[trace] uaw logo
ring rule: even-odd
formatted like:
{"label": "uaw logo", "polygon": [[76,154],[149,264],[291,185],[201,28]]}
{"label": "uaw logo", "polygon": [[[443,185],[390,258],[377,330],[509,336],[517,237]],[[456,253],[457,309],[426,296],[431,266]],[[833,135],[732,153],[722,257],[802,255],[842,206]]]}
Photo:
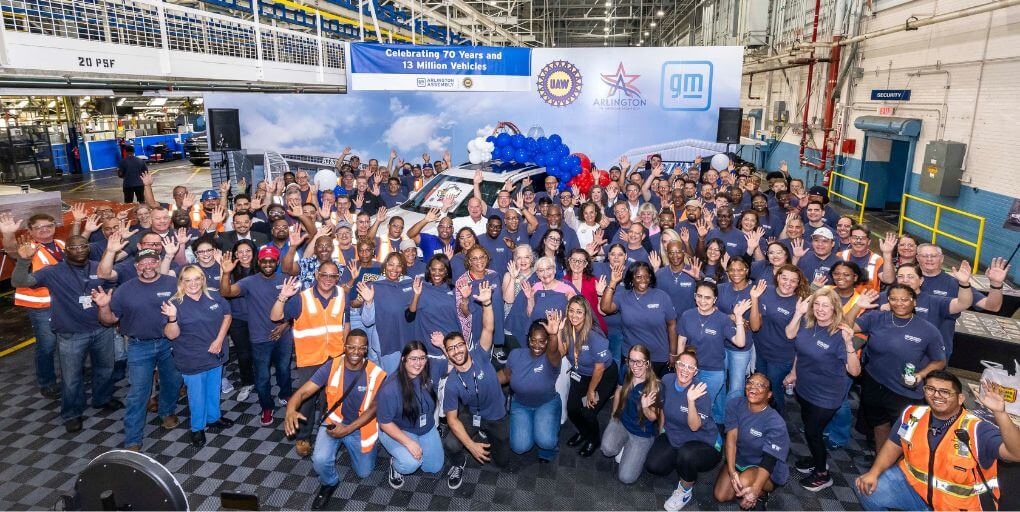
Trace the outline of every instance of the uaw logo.
{"label": "uaw logo", "polygon": [[647,105],[647,101],[642,96],[640,89],[634,84],[641,75],[635,74],[627,74],[624,65],[621,61],[613,74],[601,74],[602,83],[609,87],[607,94],[604,98],[594,99],[593,106],[605,110],[637,110]]}
{"label": "uaw logo", "polygon": [[540,97],[549,105],[557,107],[567,106],[575,101],[580,95],[582,88],[582,77],[579,70],[568,61],[558,60],[545,65],[538,74],[537,87]]}

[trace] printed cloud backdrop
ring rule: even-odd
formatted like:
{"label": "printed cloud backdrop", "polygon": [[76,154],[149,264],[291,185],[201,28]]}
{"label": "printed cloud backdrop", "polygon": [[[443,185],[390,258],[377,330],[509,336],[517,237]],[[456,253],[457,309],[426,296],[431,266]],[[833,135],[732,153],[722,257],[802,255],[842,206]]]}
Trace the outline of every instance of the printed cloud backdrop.
{"label": "printed cloud backdrop", "polygon": [[[248,149],[335,156],[347,145],[362,158],[387,159],[390,149],[396,149],[405,160],[417,159],[425,151],[435,160],[448,148],[457,164],[466,160],[466,142],[479,135],[488,135],[498,121],[513,121],[525,134],[531,126],[540,126],[546,134],[559,133],[572,151],[586,152],[598,165],[606,165],[631,148],[687,139],[715,140],[719,107],[738,107],[742,59],[741,47],[686,47],[678,48],[627,48],[535,49],[532,54],[533,90],[524,92],[412,92],[354,91],[345,95],[283,95],[212,93],[205,95],[207,108],[239,108],[243,144]],[[543,68],[560,60],[576,69],[568,93],[577,99],[564,106],[552,106],[543,98],[541,92],[556,94],[557,82],[541,82]]]}

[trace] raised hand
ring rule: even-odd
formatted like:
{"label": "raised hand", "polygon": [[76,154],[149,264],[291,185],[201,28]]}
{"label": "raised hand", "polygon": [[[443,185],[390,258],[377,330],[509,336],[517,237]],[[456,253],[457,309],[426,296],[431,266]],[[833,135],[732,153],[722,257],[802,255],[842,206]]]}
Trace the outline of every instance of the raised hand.
{"label": "raised hand", "polygon": [[860,292],[857,302],[854,304],[861,310],[874,309],[878,300],[880,295],[876,290],[867,289]]}
{"label": "raised hand", "polygon": [[454,254],[453,247],[450,245],[444,245],[443,249],[443,253],[447,258],[448,259],[452,260],[453,256],[454,258]]}
{"label": "raised hand", "polygon": [[127,220],[130,213],[130,211],[126,209],[118,212],[117,213],[115,217],[123,224],[126,226],[128,224]]}
{"label": "raised hand", "polygon": [[297,294],[300,289],[300,282],[295,275],[284,280],[279,294],[279,298],[286,300]]}
{"label": "raised hand", "polygon": [[686,243],[688,245],[690,245],[690,233],[689,229],[685,226],[681,227],[681,228],[679,233],[682,241]]}
{"label": "raised hand", "polygon": [[303,216],[303,207],[300,203],[287,207],[288,214],[293,218],[297,219]]}
{"label": "raised hand", "polygon": [[689,407],[693,407],[697,399],[707,394],[707,385],[703,382],[698,382],[691,386],[687,393],[687,398]]}
{"label": "raised hand", "polygon": [[546,331],[550,336],[554,336],[559,333],[562,327],[564,326],[565,318],[561,311],[556,309],[546,310]]}
{"label": "raised hand", "polygon": [[28,260],[32,259],[38,250],[39,246],[32,242],[29,236],[23,235],[18,237],[17,242],[17,253],[19,258],[22,259]]}
{"label": "raised hand", "polygon": [[299,225],[293,225],[288,228],[289,234],[289,246],[296,248],[300,246],[307,238],[307,233],[303,232]]}
{"label": "raised hand", "polygon": [[173,303],[168,301],[164,301],[161,306],[161,313],[169,318],[176,318],[177,314],[177,308]]}
{"label": "raised hand", "polygon": [[239,261],[233,257],[233,253],[230,251],[226,251],[222,256],[220,261],[221,273],[229,273],[233,271]]}
{"label": "raised hand", "polygon": [[434,331],[430,336],[430,341],[432,345],[443,350],[444,348],[444,335],[438,331]]}
{"label": "raised hand", "polygon": [[649,409],[655,406],[657,402],[657,393],[643,393],[641,396],[641,404],[644,409]]}
{"label": "raised hand", "polygon": [[430,163],[430,157],[429,153],[426,152],[422,154],[422,158],[425,163]]}
{"label": "raised hand", "polygon": [[471,283],[466,280],[463,283],[457,286],[457,290],[460,296],[464,298],[465,300],[471,297],[472,287]]}
{"label": "raised hand", "polygon": [[420,296],[423,290],[423,280],[421,276],[416,276],[412,282],[412,290],[415,296]]}
{"label": "raised hand", "polygon": [[181,208],[187,210],[191,208],[195,204],[197,199],[195,195],[191,192],[187,192],[183,197],[181,204]]}
{"label": "raised hand", "polygon": [[91,297],[93,302],[98,308],[108,307],[112,299],[113,290],[106,290],[101,286],[96,289],[91,289]]}
{"label": "raised hand", "polygon": [[653,272],[661,268],[662,262],[661,258],[658,252],[653,250],[649,254],[649,262],[652,267]]}
{"label": "raised hand", "polygon": [[111,233],[107,241],[107,250],[116,253],[121,251],[125,248],[128,243],[127,239],[124,239],[119,231]]}
{"label": "raised hand", "polygon": [[741,318],[750,310],[751,306],[751,301],[747,298],[736,303],[733,307],[733,312],[735,317]]}
{"label": "raised hand", "polygon": [[511,260],[507,265],[507,273],[510,275],[511,279],[516,280],[520,274],[520,270],[515,260]]}
{"label": "raised hand", "polygon": [[374,298],[374,287],[364,282],[359,282],[357,285],[357,289],[359,294],[362,298],[365,303],[373,302]]}
{"label": "raised hand", "polygon": [[230,191],[230,184],[229,180],[224,180],[219,184],[218,188],[222,198],[224,196]]}
{"label": "raised hand", "polygon": [[996,413],[1005,412],[1005,401],[1000,391],[1001,386],[983,378],[981,382],[981,391],[978,398],[980,403],[990,411]]}
{"label": "raised hand", "polygon": [[765,280],[760,280],[748,291],[752,299],[759,299],[764,293],[767,287],[767,284]]}
{"label": "raised hand", "polygon": [[625,269],[623,264],[616,264],[611,266],[611,281],[610,286],[614,286],[623,280]]}
{"label": "raised hand", "polygon": [[892,255],[897,246],[898,240],[898,235],[894,232],[886,232],[884,238],[880,239],[879,244],[881,252],[885,255]]}
{"label": "raised hand", "polygon": [[350,146],[347,146],[343,148],[342,153],[341,152],[342,157],[345,157],[350,154],[352,149],[351,148]]}
{"label": "raised hand", "polygon": [[477,186],[479,186],[484,180],[481,170],[477,170],[474,172],[473,179],[473,184]]}
{"label": "raised hand", "polygon": [[839,324],[839,327],[845,344],[848,348],[852,347],[852,342],[854,335],[854,329],[850,326],[845,323]]}
{"label": "raised hand", "polygon": [[180,245],[174,237],[167,237],[161,241],[164,251],[164,255],[172,257],[176,255],[180,247]]}
{"label": "raised hand", "polygon": [[154,175],[149,172],[144,172],[139,176],[144,186],[151,186],[154,182]]}
{"label": "raised hand", "polygon": [[996,257],[991,260],[990,265],[985,269],[985,274],[988,279],[991,286],[1000,287],[1002,286],[1008,274],[1011,265],[1008,265],[1005,258]]}
{"label": "raised hand", "polygon": [[87,217],[83,228],[85,232],[91,233],[100,230],[101,222],[97,214],[94,214]]}
{"label": "raised hand", "polygon": [[181,227],[176,232],[176,236],[178,243],[183,246],[185,246],[190,242],[192,238],[188,232],[188,229]]}
{"label": "raised hand", "polygon": [[492,294],[492,288],[491,284],[487,281],[483,281],[479,286],[479,293],[473,296],[473,299],[481,303],[491,302]]}
{"label": "raised hand", "polygon": [[703,238],[707,235],[711,228],[711,225],[708,220],[704,217],[697,220],[695,224],[699,237]]}
{"label": "raised hand", "polygon": [[226,209],[221,205],[217,205],[213,210],[211,217],[213,224],[217,226],[221,224],[225,221],[227,216]]}
{"label": "raised hand", "polygon": [[[72,215],[75,222],[80,222],[85,219],[87,215],[84,203],[76,203],[71,207],[70,211]],[[10,216],[9,212],[4,214],[0,214],[0,220],[5,215]]]}
{"label": "raised hand", "polygon": [[808,253],[808,250],[805,246],[803,238],[798,238],[791,241],[791,245],[794,258],[798,259],[802,257]]}
{"label": "raised hand", "polygon": [[608,286],[608,282],[605,275],[601,275],[596,282],[596,290],[598,295],[600,296],[604,294]]}
{"label": "raised hand", "polygon": [[[1,233],[7,236],[13,236],[20,228],[23,221],[22,219],[15,219],[10,212],[0,213],[0,233]],[[84,209],[83,205],[80,206]]]}
{"label": "raised hand", "polygon": [[801,316],[805,315],[808,311],[809,305],[809,300],[802,298],[798,298],[795,306],[795,310],[797,314]]}
{"label": "raised hand", "polygon": [[824,273],[820,272],[815,274],[812,280],[812,286],[817,287],[821,287],[826,285],[828,280],[828,276]]}
{"label": "raised hand", "polygon": [[956,279],[961,286],[966,286],[970,284],[971,270],[971,264],[966,260],[962,260],[959,268],[955,267],[952,267],[951,275]]}
{"label": "raised hand", "polygon": [[535,292],[533,287],[530,282],[526,281],[521,283],[521,291],[525,296],[529,300],[533,299]]}
{"label": "raised hand", "polygon": [[691,256],[688,260],[688,265],[684,268],[684,272],[688,273],[690,276],[696,280],[700,279],[703,267],[703,263],[698,256]]}

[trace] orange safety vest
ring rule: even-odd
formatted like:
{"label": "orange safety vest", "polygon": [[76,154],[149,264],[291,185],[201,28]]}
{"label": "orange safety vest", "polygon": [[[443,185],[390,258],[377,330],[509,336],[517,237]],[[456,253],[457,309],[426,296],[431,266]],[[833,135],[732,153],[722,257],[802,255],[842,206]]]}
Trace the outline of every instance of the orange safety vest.
{"label": "orange safety vest", "polygon": [[[991,490],[997,499],[1000,493],[997,477],[997,460],[988,470],[983,470],[987,483],[982,482],[977,471],[978,463],[977,426],[982,420],[963,409],[958,419],[947,430],[945,436],[938,446],[931,450],[928,443],[928,429],[931,416],[929,407],[913,405],[906,408],[902,414],[899,434],[904,455],[900,467],[909,485],[928,503],[931,492],[930,505],[936,510],[981,510],[980,495]],[[971,441],[965,445],[960,443],[953,432],[959,428],[969,432]]]}
{"label": "orange safety vest", "polygon": [[[327,405],[332,408],[343,396],[344,386],[344,373],[346,369],[343,363],[344,356],[333,358],[332,366],[325,390]],[[367,379],[364,391],[364,398],[359,408],[359,414],[364,414],[365,410],[371,405],[386,376],[385,372],[379,367],[370,361],[366,361],[365,372]],[[372,450],[378,438],[378,425],[375,417],[359,429],[361,438],[361,451],[366,454]],[[346,422],[342,415],[342,406],[337,406],[326,419],[326,423],[338,425]]]}
{"label": "orange safety vest", "polygon": [[416,192],[420,190],[423,187],[424,183],[424,179],[423,177],[419,177],[414,179],[414,191]]}
{"label": "orange safety vest", "polygon": [[[399,243],[395,248],[387,235],[383,237],[377,237],[378,242],[377,257],[375,261],[382,263],[391,252],[399,252]],[[407,238],[405,236],[401,236],[401,242]]]}
{"label": "orange safety vest", "polygon": [[345,296],[338,287],[336,295],[329,302],[326,308],[321,308],[321,303],[314,293],[314,287],[301,291],[302,311],[293,326],[294,350],[298,367],[305,367],[321,365],[330,357],[337,357],[343,353],[347,331],[345,327],[346,319],[345,315],[346,303]]}
{"label": "orange safety vest", "polygon": [[[865,268],[861,269],[865,274],[867,282],[855,288],[858,293],[864,290],[869,289],[879,292],[881,288],[881,283],[879,274],[884,263],[883,257],[873,252],[869,252],[868,261]],[[849,248],[837,254],[843,261],[851,261],[851,252]]]}
{"label": "orange safety vest", "polygon": [[[204,211],[200,202],[196,202],[191,208],[189,212],[189,216],[191,221],[191,228],[198,229],[201,223],[205,219],[204,215]],[[224,232],[224,224],[220,222],[217,226],[217,232]],[[179,208],[175,204],[171,204],[170,210],[171,214]],[[228,212],[228,217],[232,215]]]}
{"label": "orange safety vest", "polygon": [[[49,308],[51,303],[49,291],[46,287],[29,288],[25,287],[15,289],[14,300],[14,305],[35,309]],[[45,267],[58,263],[56,256],[52,253],[42,244],[38,244],[38,249],[32,259],[32,272],[35,272]],[[54,242],[61,250],[65,250],[65,242],[54,238]]]}

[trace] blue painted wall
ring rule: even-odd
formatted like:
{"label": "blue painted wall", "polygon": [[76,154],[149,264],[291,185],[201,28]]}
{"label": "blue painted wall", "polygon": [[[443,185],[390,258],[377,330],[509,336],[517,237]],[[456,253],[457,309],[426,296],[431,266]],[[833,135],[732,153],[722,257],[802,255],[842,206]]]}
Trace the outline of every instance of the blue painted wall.
{"label": "blue painted wall", "polygon": [[[120,150],[117,140],[87,142],[89,153],[86,152],[85,143],[80,143],[79,148],[82,159],[83,172],[90,172],[115,168],[120,160]],[[162,143],[167,145],[168,149],[181,153],[182,158],[186,157],[184,150],[184,142],[195,134],[193,132],[183,134],[172,134],[137,137],[132,140],[137,155],[148,157],[153,153],[149,149],[152,145]],[[176,142],[179,137],[181,142]]]}
{"label": "blue painted wall", "polygon": [[[980,257],[981,267],[985,267],[993,257],[1009,257],[1020,241],[1020,232],[1004,229],[1003,224],[1015,198],[967,186],[961,186],[960,196],[956,198],[938,197],[920,191],[918,187],[919,175],[910,174],[909,194],[950,207],[985,217],[986,221]],[[765,169],[776,169],[781,161],[787,161],[792,176],[804,179],[807,173],[796,164],[799,160],[799,146],[789,143],[777,143],[765,163]],[[940,229],[966,240],[974,240],[978,230],[978,222],[972,219],[943,211],[940,221]],[[915,201],[908,201],[907,216],[929,225],[933,224],[935,208]],[[936,242],[945,249],[969,259],[973,259],[974,249],[945,237],[939,237]],[[861,170],[861,160],[847,157],[841,173],[859,178]],[[922,240],[931,240],[931,231],[906,223],[906,231],[917,236]],[[1020,261],[1014,260],[1010,275],[1014,282],[1020,282]],[[840,193],[852,197],[857,197],[856,183],[847,183]],[[745,146],[740,153],[743,158],[752,159],[753,152]],[[812,172],[809,180],[820,181],[818,172]],[[808,187],[818,183],[805,181]]]}

